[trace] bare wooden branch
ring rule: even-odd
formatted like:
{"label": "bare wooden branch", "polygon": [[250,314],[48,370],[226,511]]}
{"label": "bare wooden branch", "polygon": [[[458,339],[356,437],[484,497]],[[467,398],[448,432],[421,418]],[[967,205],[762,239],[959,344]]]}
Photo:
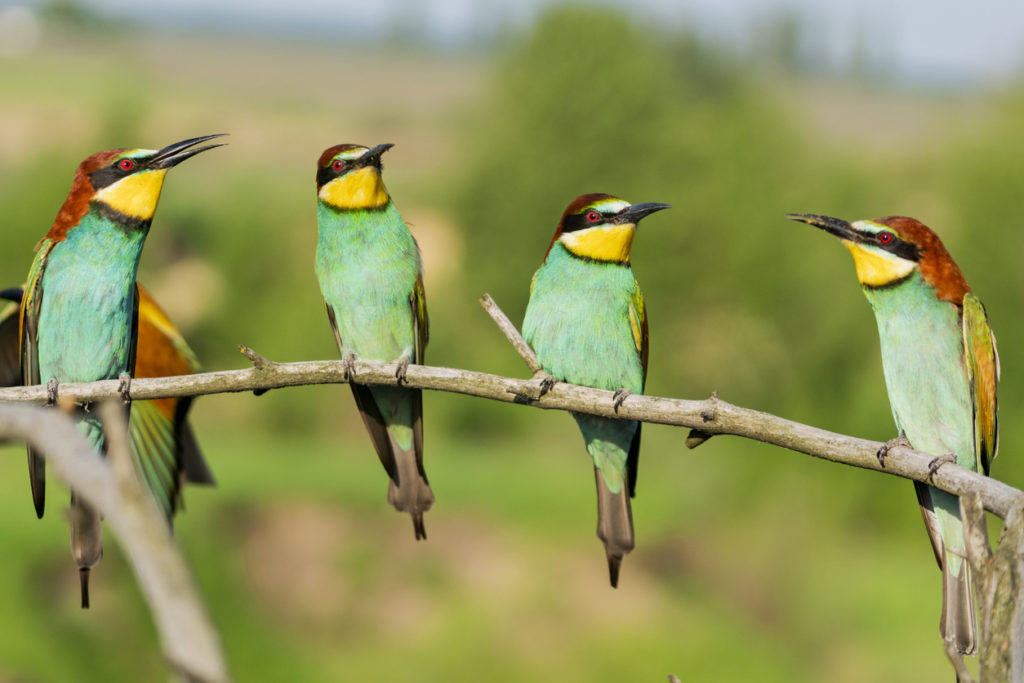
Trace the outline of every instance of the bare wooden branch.
{"label": "bare wooden branch", "polygon": [[[941,466],[932,478],[928,466],[933,456],[900,446],[890,449],[882,470],[875,455],[881,443],[830,432],[766,413],[736,406],[717,398],[699,401],[634,394],[615,412],[613,392],[558,382],[543,398],[535,400],[537,381],[451,368],[408,365],[405,383],[408,387],[449,392],[542,408],[686,427],[711,435],[734,435],[769,443],[827,460],[925,482],[957,495],[978,490],[986,509],[1003,518],[1015,503],[1024,501],[1024,492],[993,479],[949,463]],[[316,384],[345,383],[343,361],[315,361],[291,363],[267,363],[263,367],[160,378],[136,378],[132,384],[132,398],[137,400],[259,390]],[[98,382],[60,385],[60,398],[85,403],[120,397],[117,379]],[[397,364],[354,360],[355,380],[364,385],[394,385]],[[0,388],[0,400],[45,404],[48,396],[45,385]]]}
{"label": "bare wooden branch", "polygon": [[536,375],[544,372],[533,349],[526,343],[519,331],[499,307],[490,295],[485,293],[479,300],[481,305],[504,334],[513,347],[524,361],[532,374]]}
{"label": "bare wooden branch", "polygon": [[101,407],[101,417],[112,441],[110,445],[113,462],[100,459],[80,435],[73,422],[59,411],[23,405],[0,405],[0,437],[27,441],[44,454],[56,474],[102,514],[128,554],[154,618],[165,657],[182,680],[221,683],[229,679],[219,640],[198,594],[186,564],[174,541],[165,518],[131,472],[124,405],[114,404]]}

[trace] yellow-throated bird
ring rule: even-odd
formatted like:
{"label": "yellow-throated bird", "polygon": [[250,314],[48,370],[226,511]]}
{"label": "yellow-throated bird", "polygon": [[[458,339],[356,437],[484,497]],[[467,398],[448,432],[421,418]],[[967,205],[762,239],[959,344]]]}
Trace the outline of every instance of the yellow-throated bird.
{"label": "yellow-throated bird", "polygon": [[[631,204],[606,194],[585,194],[574,200],[565,211],[541,266],[532,279],[530,298],[523,323],[524,338],[533,348],[543,369],[557,380],[609,390],[643,393],[646,377],[648,345],[647,322],[643,296],[631,270],[630,254],[637,223],[645,216],[670,206],[658,203]],[[617,586],[621,558],[635,547],[630,499],[635,493],[641,429],[638,422],[574,413],[595,468],[598,505],[598,535],[605,545],[611,584]]]}
{"label": "yellow-throated bird", "polygon": [[[816,226],[840,238],[853,255],[857,276],[874,311],[879,332],[884,375],[898,434],[916,449],[939,456],[952,455],[959,466],[987,474],[998,444],[996,383],[1000,372],[995,340],[984,308],[936,234],[919,221],[902,216],[852,222],[820,215],[790,214],[789,218]],[[943,575],[943,606],[939,629],[943,639],[964,655],[976,651],[977,633],[970,567],[965,555],[965,544],[958,497],[917,481],[914,485],[932,546]]]}
{"label": "yellow-throated bird", "polygon": [[351,386],[355,401],[379,458],[389,476],[388,501],[397,510],[411,514],[416,539],[426,539],[423,515],[435,501],[423,467],[422,391],[401,386],[408,363],[422,364],[428,337],[428,324],[419,248],[386,189],[381,176],[381,155],[393,145],[383,144],[370,148],[350,143],[329,147],[319,158],[316,177],[318,200],[318,240],[315,269],[339,350],[349,366],[356,357],[376,361],[398,361],[397,386]]}
{"label": "yellow-throated bird", "polygon": [[[80,164],[73,179],[71,190],[47,235],[40,241],[28,277],[20,313],[22,381],[28,386],[48,382],[85,382],[129,376],[134,372],[138,307],[136,275],[143,245],[156,209],[167,171],[188,158],[219,145],[195,146],[217,135],[210,135],[177,142],[161,149],[117,149],[93,154]],[[80,570],[83,608],[88,606],[88,575],[102,555],[100,515],[71,491],[71,550]],[[45,478],[43,458],[29,446],[28,455],[33,499],[38,517],[44,512]],[[82,435],[101,453],[106,446],[101,425],[93,413],[80,414]]]}

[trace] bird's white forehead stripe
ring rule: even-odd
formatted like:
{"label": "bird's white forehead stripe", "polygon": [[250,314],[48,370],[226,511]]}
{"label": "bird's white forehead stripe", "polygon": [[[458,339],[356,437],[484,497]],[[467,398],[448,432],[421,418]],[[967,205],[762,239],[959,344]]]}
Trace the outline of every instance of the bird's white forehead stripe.
{"label": "bird's white forehead stripe", "polygon": [[593,208],[603,213],[617,213],[625,209],[631,205],[627,202],[620,199],[608,199],[591,205]]}
{"label": "bird's white forehead stripe", "polygon": [[358,159],[365,155],[370,150],[366,147],[362,148],[351,149],[338,153],[335,157],[346,161],[350,161]]}
{"label": "bird's white forehead stripe", "polygon": [[143,157],[155,154],[159,150],[145,149],[131,149],[123,152],[116,157],[117,161],[124,158],[136,158]]}
{"label": "bird's white forehead stripe", "polygon": [[861,230],[874,233],[878,233],[891,230],[887,227],[870,220],[860,220],[850,224],[856,230]]}

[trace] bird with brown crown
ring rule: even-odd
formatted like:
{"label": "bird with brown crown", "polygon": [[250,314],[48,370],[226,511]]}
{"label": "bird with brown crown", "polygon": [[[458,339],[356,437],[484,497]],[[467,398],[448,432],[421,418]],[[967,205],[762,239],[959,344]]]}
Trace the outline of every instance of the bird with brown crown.
{"label": "bird with brown crown", "polygon": [[[637,226],[642,217],[670,207],[659,203],[632,204],[607,194],[586,194],[575,199],[565,210],[540,268],[534,275],[523,325],[524,339],[532,346],[543,369],[556,380],[617,392],[616,407],[631,393],[642,393],[645,387],[648,353],[648,329],[644,298],[631,269],[630,254]],[[617,587],[622,558],[635,547],[631,502],[636,490],[641,427],[639,422],[573,413],[593,462],[598,504],[597,534],[605,546],[611,586]]]}
{"label": "bird with brown crown", "polygon": [[[881,461],[892,444],[908,442],[913,448],[936,455],[932,468],[951,458],[962,467],[987,474],[998,448],[997,386],[999,364],[995,341],[985,310],[937,235],[916,219],[898,216],[852,222],[820,215],[790,214],[789,218],[813,225],[839,238],[853,255],[857,277],[876,316],[885,381],[899,436],[878,452]],[[977,649],[977,629],[970,567],[967,558],[958,497],[917,481],[915,489],[931,544],[943,576],[943,603],[939,629],[943,639],[961,654],[972,654]]]}

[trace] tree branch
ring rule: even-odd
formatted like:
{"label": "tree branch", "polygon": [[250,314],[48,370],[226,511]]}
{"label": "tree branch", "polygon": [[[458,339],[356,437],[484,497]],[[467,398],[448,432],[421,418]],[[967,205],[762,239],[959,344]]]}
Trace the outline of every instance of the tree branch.
{"label": "tree branch", "polygon": [[[729,434],[760,441],[828,460],[928,483],[958,496],[977,490],[986,509],[1004,519],[1013,505],[1024,500],[1024,492],[989,477],[946,463],[931,478],[928,466],[933,456],[899,445],[889,450],[883,470],[875,457],[881,443],[830,432],[766,413],[733,405],[716,397],[700,401],[632,394],[616,412],[613,392],[558,382],[548,393],[537,399],[537,380],[512,378],[474,371],[430,366],[408,365],[404,384],[412,388],[449,392],[548,409],[587,413],[601,416],[685,427],[716,436]],[[315,384],[345,383],[343,361],[319,361],[279,363],[264,360],[256,368],[157,378],[135,378],[130,389],[134,400],[272,389]],[[59,388],[60,399],[86,403],[120,397],[117,379],[87,383],[62,384]],[[355,360],[353,381],[366,385],[394,385],[397,364]],[[46,385],[0,388],[0,401],[47,403]]]}
{"label": "tree branch", "polygon": [[156,624],[165,657],[182,680],[221,683],[229,679],[219,640],[200,599],[186,564],[174,541],[165,517],[160,513],[132,470],[123,405],[110,403],[100,406],[100,415],[109,436],[109,460],[100,459],[80,435],[73,421],[59,411],[31,406],[0,405],[0,437],[26,441],[43,453],[57,475],[100,512],[119,539],[131,562]]}

